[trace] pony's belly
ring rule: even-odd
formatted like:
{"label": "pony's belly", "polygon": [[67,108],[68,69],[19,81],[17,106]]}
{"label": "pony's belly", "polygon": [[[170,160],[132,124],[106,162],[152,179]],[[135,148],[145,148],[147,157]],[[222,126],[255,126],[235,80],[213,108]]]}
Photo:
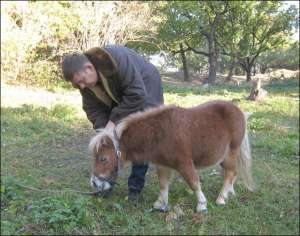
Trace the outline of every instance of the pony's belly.
{"label": "pony's belly", "polygon": [[223,148],[218,150],[218,152],[213,152],[200,155],[194,157],[194,163],[196,167],[201,168],[209,167],[210,166],[219,164],[224,161],[224,159],[228,156],[229,146],[230,145],[227,145]]}
{"label": "pony's belly", "polygon": [[223,161],[219,158],[212,159],[206,158],[204,159],[194,161],[195,166],[198,168],[204,168],[214,165],[218,164]]}

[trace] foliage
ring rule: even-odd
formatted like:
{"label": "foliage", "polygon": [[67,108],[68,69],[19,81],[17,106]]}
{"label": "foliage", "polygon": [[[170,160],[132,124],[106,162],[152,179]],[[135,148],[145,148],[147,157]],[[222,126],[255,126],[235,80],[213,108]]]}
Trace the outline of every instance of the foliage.
{"label": "foliage", "polygon": [[[17,2],[3,1],[1,5],[1,46],[2,50],[1,59],[1,77],[12,82],[48,87],[46,88],[60,87],[68,88],[72,87],[63,81],[60,66],[63,55],[71,51],[82,51],[94,46],[102,46],[108,44],[119,44],[134,48],[139,52],[148,56],[155,53],[165,54],[178,68],[190,67],[191,71],[201,71],[209,65],[209,77],[213,77],[217,66],[217,60],[223,62],[219,69],[227,71],[230,64],[237,61],[249,72],[259,56],[263,53],[262,59],[270,52],[269,60],[274,50],[283,50],[289,35],[298,27],[297,17],[298,13],[294,6],[283,8],[284,3],[277,1],[243,1],[188,1],[144,2],[134,1],[130,2],[114,1],[87,1],[79,2],[67,1],[41,2],[37,1]],[[286,53],[287,61],[293,64],[298,62],[293,60],[294,54]],[[183,55],[186,55],[186,66],[183,66]],[[221,52],[226,54],[229,58],[220,57]],[[181,56],[173,54],[183,52]]]}
{"label": "foliage", "polygon": [[160,13],[164,22],[160,22],[158,28],[159,35],[158,36],[158,41],[162,47],[173,53],[181,53],[183,66],[186,75],[187,71],[184,55],[185,52],[190,51],[208,57],[209,71],[208,79],[210,82],[214,82],[216,78],[217,49],[216,47],[215,36],[217,28],[222,22],[223,15],[227,12],[228,2],[219,2],[215,1],[205,2],[179,2],[175,1],[164,5],[160,8]]}
{"label": "foliage", "polygon": [[230,10],[226,16],[227,25],[226,25],[219,29],[218,41],[224,51],[228,51],[226,54],[236,59],[247,73],[247,80],[250,80],[250,72],[258,56],[262,53],[269,50],[276,49],[288,41],[297,18],[297,10],[294,5],[285,10],[281,9],[283,3],[279,2],[261,1],[262,2],[249,1],[239,5],[238,2],[232,2]]}
{"label": "foliage", "polygon": [[2,60],[2,75],[13,82],[20,82],[26,84],[33,84],[46,87],[59,85],[60,86],[69,87],[60,81],[62,77],[60,65],[63,55],[71,51],[83,51],[91,47],[98,46],[103,46],[109,44],[119,44],[123,45],[130,41],[134,41],[145,40],[150,37],[154,31],[150,17],[150,10],[149,3],[137,2],[55,2],[48,2],[31,1],[27,2],[1,2],[1,25],[3,38],[1,36]]}
{"label": "foliage", "polygon": [[288,43],[290,44],[284,46],[283,48],[275,49],[266,52],[261,54],[258,59],[257,62],[262,67],[264,71],[269,68],[283,68],[292,70],[296,70],[299,69],[299,41],[296,41],[292,42]]}

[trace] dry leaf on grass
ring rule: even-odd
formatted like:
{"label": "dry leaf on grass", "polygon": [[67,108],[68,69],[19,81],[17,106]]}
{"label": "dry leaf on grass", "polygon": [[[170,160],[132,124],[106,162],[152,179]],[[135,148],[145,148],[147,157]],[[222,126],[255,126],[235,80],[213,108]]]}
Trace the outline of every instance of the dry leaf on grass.
{"label": "dry leaf on grass", "polygon": [[177,217],[179,217],[183,215],[184,215],[184,213],[179,204],[178,204],[174,206],[174,212],[176,213]]}
{"label": "dry leaf on grass", "polygon": [[203,215],[199,213],[194,213],[192,219],[193,224],[202,224],[203,220]]}
{"label": "dry leaf on grass", "polygon": [[43,179],[44,181],[47,185],[55,183],[55,179],[54,179],[50,177],[44,177]]}
{"label": "dry leaf on grass", "polygon": [[167,213],[165,217],[165,221],[168,223],[172,221],[172,220],[176,220],[178,217],[176,213],[174,212],[170,212],[168,213]]}
{"label": "dry leaf on grass", "polygon": [[241,204],[244,204],[248,202],[248,197],[244,196],[239,199],[239,200]]}
{"label": "dry leaf on grass", "polygon": [[174,211],[168,212],[165,217],[165,221],[168,223],[174,220],[175,220],[179,219],[183,214],[184,216],[184,213],[180,206],[178,204],[174,206]]}

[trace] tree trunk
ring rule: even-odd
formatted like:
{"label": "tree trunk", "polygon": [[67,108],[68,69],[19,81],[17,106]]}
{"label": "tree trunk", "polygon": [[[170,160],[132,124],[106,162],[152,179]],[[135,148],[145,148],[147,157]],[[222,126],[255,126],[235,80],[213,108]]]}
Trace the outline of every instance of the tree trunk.
{"label": "tree trunk", "polygon": [[180,43],[180,52],[183,66],[184,76],[184,81],[188,81],[186,82],[190,81],[189,74],[187,66],[187,63],[185,53],[183,49],[183,45],[184,44]]}
{"label": "tree trunk", "polygon": [[251,69],[253,65],[253,64],[250,63],[250,59],[249,57],[245,59],[241,61],[240,60],[240,64],[246,73],[246,80],[247,82],[251,81]]}
{"label": "tree trunk", "polygon": [[231,81],[233,74],[233,73],[236,63],[235,61],[232,61],[230,65],[229,72],[226,78],[227,83],[228,82]]}
{"label": "tree trunk", "polygon": [[261,68],[261,73],[264,74],[265,74],[267,69],[268,69],[268,66],[267,65],[263,65],[262,63]]}
{"label": "tree trunk", "polygon": [[214,83],[216,79],[217,61],[217,54],[214,39],[213,41],[213,37],[208,37],[209,53],[209,70],[208,79],[208,83]]}
{"label": "tree trunk", "polygon": [[256,68],[256,66],[253,66],[252,75],[255,76],[257,71]]}
{"label": "tree trunk", "polygon": [[246,81],[248,82],[251,81],[251,68],[247,68],[246,71],[246,79],[247,77]]}

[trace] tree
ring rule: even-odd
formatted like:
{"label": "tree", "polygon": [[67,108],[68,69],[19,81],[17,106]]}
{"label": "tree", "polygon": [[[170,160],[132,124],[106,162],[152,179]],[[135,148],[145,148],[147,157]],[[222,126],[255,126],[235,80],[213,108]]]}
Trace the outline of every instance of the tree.
{"label": "tree", "polygon": [[189,74],[187,64],[186,56],[185,54],[188,49],[184,48],[183,44],[186,40],[190,26],[188,25],[190,24],[189,20],[182,16],[180,10],[182,3],[176,2],[165,2],[158,5],[156,10],[159,16],[157,19],[156,23],[158,27],[157,43],[159,50],[165,50],[169,52],[174,55],[180,54],[182,62],[182,66],[184,73],[184,80],[189,82]]}
{"label": "tree", "polygon": [[[213,84],[216,79],[217,64],[219,51],[216,40],[217,34],[218,29],[222,23],[222,19],[229,9],[229,1],[208,1],[206,2],[196,2],[197,6],[190,8],[190,12],[185,11],[183,14],[191,20],[191,24],[193,27],[194,37],[191,37],[189,41],[186,42],[187,48],[193,51],[194,53],[201,54],[208,57],[209,69],[208,77],[207,82]],[[201,45],[201,41],[203,41],[203,36],[206,42],[207,51],[199,50],[199,46]]]}
{"label": "tree", "polygon": [[252,2],[249,1],[242,4],[232,4],[231,11],[229,11],[225,18],[227,25],[221,29],[218,42],[223,54],[227,55],[233,58],[232,60],[238,62],[246,73],[247,81],[251,81],[251,71],[259,55],[264,52],[277,48],[285,43],[291,33],[296,20],[297,11],[295,7],[293,6],[285,10],[281,9],[282,3],[280,2],[272,2],[268,1]]}
{"label": "tree", "polygon": [[152,23],[150,3],[146,2],[117,2],[113,1],[101,2],[96,1],[64,2],[55,1],[51,2],[27,1],[29,2],[1,2],[1,44],[2,52],[1,57],[2,69],[6,76],[10,75],[14,79],[24,80],[31,79],[34,84],[38,82],[37,76],[49,83],[60,80],[60,61],[63,55],[72,51],[83,51],[91,47],[98,46],[102,46],[113,43],[124,45],[130,41],[143,41],[153,36],[154,28]]}
{"label": "tree", "polygon": [[161,12],[164,14],[164,18],[162,22],[160,22],[160,31],[159,38],[165,48],[171,52],[176,53],[180,53],[182,56],[182,61],[185,74],[188,77],[188,72],[186,64],[185,52],[189,51],[206,56],[208,59],[209,67],[208,82],[211,83],[215,82],[216,77],[218,50],[215,39],[219,24],[222,24],[222,19],[228,10],[228,1],[210,1],[204,2],[200,1],[195,2],[191,1],[183,2],[176,2],[169,2],[163,7]]}
{"label": "tree", "polygon": [[263,53],[258,57],[257,62],[260,65],[262,73],[266,73],[264,72],[269,68],[283,68],[292,70],[296,70],[299,69],[299,41],[291,41],[293,42],[289,43],[282,48],[278,49],[274,49]]}

